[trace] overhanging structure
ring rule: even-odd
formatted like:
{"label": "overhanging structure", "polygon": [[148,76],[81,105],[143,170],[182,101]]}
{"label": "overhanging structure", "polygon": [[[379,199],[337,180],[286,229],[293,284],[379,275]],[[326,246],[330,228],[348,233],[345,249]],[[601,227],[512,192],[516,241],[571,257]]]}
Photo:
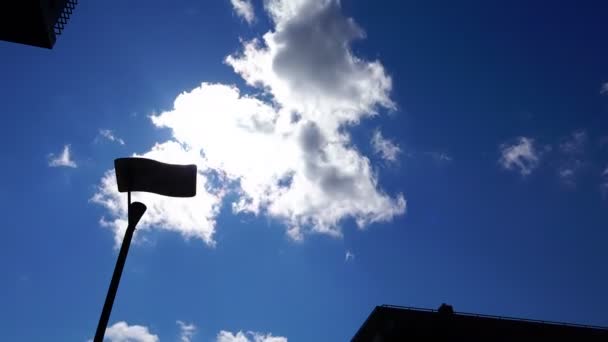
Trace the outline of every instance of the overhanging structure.
{"label": "overhanging structure", "polygon": [[383,305],[376,307],[353,338],[352,342],[443,341],[579,341],[608,341],[608,328],[532,320],[454,312],[450,306],[444,305],[438,310],[434,310]]}
{"label": "overhanging structure", "polygon": [[61,34],[76,5],[79,0],[4,0],[0,5],[0,40],[51,49],[56,42],[57,36]]}

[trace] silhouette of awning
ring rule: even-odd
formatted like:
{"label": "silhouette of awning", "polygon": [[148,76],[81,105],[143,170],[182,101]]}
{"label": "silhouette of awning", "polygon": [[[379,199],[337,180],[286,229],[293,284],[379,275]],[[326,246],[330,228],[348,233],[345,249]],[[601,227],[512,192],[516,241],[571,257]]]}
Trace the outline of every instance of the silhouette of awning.
{"label": "silhouette of awning", "polygon": [[54,45],[57,38],[62,32],[74,10],[79,0],[4,0],[1,2],[0,17],[0,40],[4,40],[12,42],[51,49]]}
{"label": "silhouette of awning", "polygon": [[179,165],[163,163],[151,159],[135,158],[119,158],[114,160],[117,183],[119,192],[143,191],[173,197],[192,197],[196,195],[196,180],[197,170],[196,165]]}

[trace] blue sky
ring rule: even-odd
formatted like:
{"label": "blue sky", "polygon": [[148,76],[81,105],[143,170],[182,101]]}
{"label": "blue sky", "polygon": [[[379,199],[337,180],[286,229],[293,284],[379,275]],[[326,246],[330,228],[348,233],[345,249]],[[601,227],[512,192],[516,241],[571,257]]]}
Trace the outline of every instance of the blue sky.
{"label": "blue sky", "polygon": [[5,129],[0,138],[3,237],[0,241],[0,266],[3,271],[0,341],[85,341],[93,336],[125,226],[125,196],[117,194],[111,171],[114,158],[137,154],[168,162],[198,164],[198,197],[188,200],[136,194],[149,208],[135,236],[110,321],[108,341],[342,341],[350,339],[376,305],[389,304],[435,308],[445,301],[461,311],[607,326],[608,153],[608,46],[605,42],[605,3],[558,5],[547,2],[452,2],[352,1],[200,1],[140,2],[81,2],[53,51],[0,42],[0,94]]}

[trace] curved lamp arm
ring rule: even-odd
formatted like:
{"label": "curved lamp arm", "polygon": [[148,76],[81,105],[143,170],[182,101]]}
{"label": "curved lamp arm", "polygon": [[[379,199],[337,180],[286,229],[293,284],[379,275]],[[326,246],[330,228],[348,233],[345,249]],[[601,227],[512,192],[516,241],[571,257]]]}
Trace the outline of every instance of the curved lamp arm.
{"label": "curved lamp arm", "polygon": [[[116,294],[130,245],[136,226],[147,209],[143,203],[138,202],[134,202],[128,204],[128,226],[125,233],[110,284],[101,315],[98,324],[94,340],[94,342],[102,342],[103,340],[112,309],[113,304]],[[129,195],[129,202],[130,200],[130,193]]]}

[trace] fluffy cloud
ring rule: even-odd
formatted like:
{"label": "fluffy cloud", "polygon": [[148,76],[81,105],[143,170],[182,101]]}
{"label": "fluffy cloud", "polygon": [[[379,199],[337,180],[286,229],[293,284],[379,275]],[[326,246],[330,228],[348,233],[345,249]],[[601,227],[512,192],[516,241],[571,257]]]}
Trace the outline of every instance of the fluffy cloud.
{"label": "fluffy cloud", "polygon": [[[159,342],[160,340],[158,336],[150,332],[148,327],[139,325],[133,325],[129,326],[126,322],[120,321],[106,329],[104,341],[115,342]],[[274,336],[270,333],[266,334],[251,331],[245,332],[240,331],[235,334],[231,332],[222,330],[216,335],[216,342],[286,342],[289,340],[285,337]],[[196,331],[196,326],[193,324],[186,324],[178,319],[177,323],[180,328],[180,341],[185,342],[190,342]],[[87,341],[91,342],[92,340]]]}
{"label": "fluffy cloud", "polygon": [[180,341],[183,342],[191,342],[192,338],[196,332],[196,326],[193,324],[187,324],[182,321],[179,320],[175,323],[179,326],[180,330]]}
{"label": "fluffy cloud", "polygon": [[[142,155],[134,155],[175,164],[197,164],[198,171],[197,180],[197,196],[193,198],[170,198],[148,193],[138,192],[132,194],[132,201],[139,201],[145,204],[148,209],[139,224],[136,233],[153,228],[178,232],[186,238],[198,238],[210,245],[214,244],[213,238],[215,222],[215,217],[218,213],[223,195],[222,189],[211,186],[207,170],[199,153],[174,141],[170,141],[155,145],[152,150]],[[97,191],[91,200],[105,207],[110,215],[109,219],[103,217],[100,222],[104,226],[111,228],[114,233],[116,247],[120,246],[127,226],[127,202],[126,195],[118,193],[114,171],[107,171],[103,177]]]}
{"label": "fluffy cloud", "polygon": [[353,40],[364,38],[364,31],[350,18],[345,17],[341,12],[340,3],[336,0],[270,0],[265,3],[267,9],[275,23],[275,30],[265,34],[262,41],[254,40],[245,43],[241,54],[228,56],[225,61],[251,85],[266,88],[286,112],[293,112],[304,119],[316,122],[328,134],[333,133],[340,126],[346,123],[357,123],[362,117],[375,115],[378,106],[394,109],[394,105],[388,96],[393,83],[380,62],[364,60],[353,55],[350,46]]}
{"label": "fluffy cloud", "polygon": [[540,164],[540,154],[535,147],[533,139],[525,137],[519,137],[513,144],[503,144],[500,146],[501,154],[499,161],[500,165],[505,169],[519,172],[523,177],[528,175]]}
{"label": "fluffy cloud", "polygon": [[77,164],[71,159],[70,145],[65,145],[63,149],[62,153],[57,156],[53,153],[49,154],[49,167],[65,167],[76,168]]}
{"label": "fluffy cloud", "polygon": [[109,342],[159,342],[158,336],[150,333],[148,328],[144,326],[136,325],[129,326],[126,322],[122,321],[116,323],[110,327],[106,329],[104,341],[109,340]]}
{"label": "fluffy cloud", "polygon": [[250,332],[244,333],[240,331],[235,334],[227,331],[222,330],[217,336],[216,342],[286,342],[289,340],[287,338],[283,337],[272,336],[272,334],[262,334],[255,332]]}
{"label": "fluffy cloud", "polygon": [[116,137],[112,131],[107,129],[100,129],[99,131],[99,135],[102,139],[103,138],[112,142],[115,142],[121,145],[123,145],[125,144],[124,140],[118,137]]}
{"label": "fluffy cloud", "polygon": [[401,151],[400,147],[388,139],[384,138],[380,130],[375,130],[371,141],[372,147],[375,153],[378,154],[385,160],[393,162],[396,161],[398,156]]}
{"label": "fluffy cloud", "polygon": [[[380,189],[369,159],[355,150],[347,128],[378,112],[379,108],[391,109],[395,107],[389,96],[391,81],[379,61],[368,61],[354,56],[350,49],[350,42],[365,35],[352,19],[342,16],[339,1],[265,1],[265,7],[275,24],[275,29],[265,34],[262,41],[254,40],[243,43],[243,51],[226,57],[226,63],[250,85],[265,90],[262,96],[245,95],[233,85],[205,83],[176,97],[173,109],[151,116],[153,125],[172,130],[173,140],[159,145],[144,156],[165,161],[177,154],[189,163],[197,161],[200,181],[197,198],[174,204],[175,199],[166,200],[154,198],[152,214],[146,213],[143,221],[144,227],[156,227],[177,231],[186,236],[199,237],[210,244],[213,240],[214,222],[223,194],[232,190],[238,197],[232,205],[233,212],[269,216],[283,223],[290,238],[299,239],[311,232],[341,236],[340,222],[347,218],[353,218],[361,229],[372,222],[387,221],[405,212],[406,202],[401,193],[391,197]],[[111,213],[112,221],[102,221],[118,232],[123,229],[126,206],[124,198],[116,193],[113,173],[107,172],[93,200],[105,206]],[[208,174],[214,174],[214,184],[208,181]],[[148,207],[151,196],[143,201]]]}
{"label": "fluffy cloud", "polygon": [[250,0],[231,0],[231,3],[235,12],[250,24],[254,21],[255,17],[254,9],[252,4]]}

